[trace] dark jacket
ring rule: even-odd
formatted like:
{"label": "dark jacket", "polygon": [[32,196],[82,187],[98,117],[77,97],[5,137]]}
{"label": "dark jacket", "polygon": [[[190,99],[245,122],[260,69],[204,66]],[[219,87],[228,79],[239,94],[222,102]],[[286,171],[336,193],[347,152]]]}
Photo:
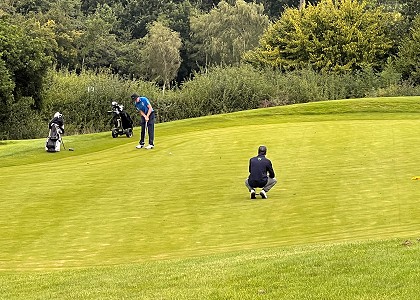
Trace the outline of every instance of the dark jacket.
{"label": "dark jacket", "polygon": [[251,187],[256,188],[261,188],[266,185],[268,180],[268,176],[273,179],[275,176],[271,161],[263,155],[258,155],[258,156],[251,158],[249,162],[249,172],[250,174],[248,178],[248,182]]}

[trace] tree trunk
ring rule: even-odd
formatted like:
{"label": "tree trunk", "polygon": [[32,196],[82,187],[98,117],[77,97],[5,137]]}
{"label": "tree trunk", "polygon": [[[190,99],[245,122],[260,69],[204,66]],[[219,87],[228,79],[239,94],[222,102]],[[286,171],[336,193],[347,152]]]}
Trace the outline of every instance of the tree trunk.
{"label": "tree trunk", "polygon": [[300,0],[299,9],[303,9],[306,5],[306,1],[304,0]]}

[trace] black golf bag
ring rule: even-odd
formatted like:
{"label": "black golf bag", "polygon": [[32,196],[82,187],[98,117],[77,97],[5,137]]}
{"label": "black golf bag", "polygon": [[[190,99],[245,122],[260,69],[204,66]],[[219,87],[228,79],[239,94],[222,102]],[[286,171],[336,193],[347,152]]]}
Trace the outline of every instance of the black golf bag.
{"label": "black golf bag", "polygon": [[123,105],[119,105],[116,101],[112,102],[112,111],[108,111],[108,113],[112,113],[112,117],[111,124],[113,126],[112,131],[112,138],[116,138],[120,135],[125,135],[130,138],[133,134],[133,122],[130,116],[124,109]]}
{"label": "black golf bag", "polygon": [[57,112],[54,116],[54,117],[49,123],[49,133],[48,137],[46,141],[45,150],[48,152],[59,152],[62,140],[62,139],[61,135],[64,134],[64,123],[63,118],[61,113]]}

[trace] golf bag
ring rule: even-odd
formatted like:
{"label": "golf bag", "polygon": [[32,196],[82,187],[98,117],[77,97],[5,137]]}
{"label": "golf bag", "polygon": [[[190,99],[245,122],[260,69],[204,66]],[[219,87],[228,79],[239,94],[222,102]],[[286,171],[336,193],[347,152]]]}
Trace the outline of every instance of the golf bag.
{"label": "golf bag", "polygon": [[125,135],[130,138],[133,134],[133,122],[130,116],[124,109],[123,105],[118,104],[117,102],[113,101],[112,104],[112,111],[108,111],[108,113],[112,113],[112,117],[111,124],[113,127],[111,131],[113,136],[111,137],[116,138],[120,135]]}
{"label": "golf bag", "polygon": [[48,152],[59,152],[62,140],[62,139],[61,135],[64,134],[64,123],[63,118],[61,113],[57,112],[58,113],[55,113],[54,117],[49,123],[49,133],[48,137],[46,141],[45,150]]}

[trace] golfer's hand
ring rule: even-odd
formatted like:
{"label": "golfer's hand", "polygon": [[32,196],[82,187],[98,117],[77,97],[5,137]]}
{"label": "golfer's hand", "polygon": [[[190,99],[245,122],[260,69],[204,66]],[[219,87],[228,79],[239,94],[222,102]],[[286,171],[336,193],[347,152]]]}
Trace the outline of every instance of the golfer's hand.
{"label": "golfer's hand", "polygon": [[149,121],[149,117],[147,116],[144,117],[146,121],[147,123]]}

